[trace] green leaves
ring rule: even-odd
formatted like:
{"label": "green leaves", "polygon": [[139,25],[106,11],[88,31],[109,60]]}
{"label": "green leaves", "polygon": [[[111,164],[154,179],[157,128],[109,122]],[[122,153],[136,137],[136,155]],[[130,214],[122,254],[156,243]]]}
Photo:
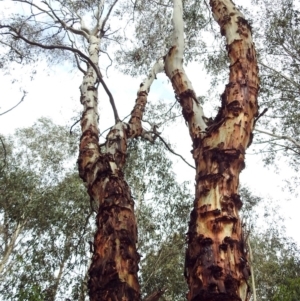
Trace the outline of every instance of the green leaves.
{"label": "green leaves", "polygon": [[185,235],[187,227],[188,217],[192,203],[192,197],[186,183],[179,184],[176,180],[176,176],[172,171],[172,163],[168,156],[165,147],[160,141],[156,141],[154,145],[142,141],[134,140],[130,142],[128,149],[129,156],[125,172],[126,179],[132,189],[136,204],[136,213],[138,224],[138,250],[141,255],[140,270],[140,283],[143,291],[143,295],[146,296],[157,290],[167,287],[164,297],[171,300],[183,300],[186,292],[187,288],[183,275],[185,240]]}
{"label": "green leaves", "polygon": [[275,301],[296,301],[299,299],[300,291],[300,277],[299,277],[295,279],[289,279],[291,278],[284,279],[284,283],[277,288],[275,295],[273,299]]}
{"label": "green leaves", "polygon": [[80,290],[86,272],[88,259],[86,255],[88,248],[87,243],[92,234],[93,224],[90,206],[85,189],[74,168],[75,162],[75,145],[76,137],[68,137],[68,129],[54,125],[49,119],[41,119],[33,127],[19,130],[6,147],[7,151],[7,164],[0,176],[0,186],[2,190],[0,196],[0,213],[1,217],[0,230],[1,249],[0,251],[0,292],[5,300],[53,300],[64,293],[64,286],[71,288],[79,285]]}

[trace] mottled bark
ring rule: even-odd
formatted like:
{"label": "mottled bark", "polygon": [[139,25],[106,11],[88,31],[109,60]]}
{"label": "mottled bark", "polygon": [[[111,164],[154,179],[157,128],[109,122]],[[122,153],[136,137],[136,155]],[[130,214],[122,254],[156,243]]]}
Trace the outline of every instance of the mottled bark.
{"label": "mottled bark", "polygon": [[[238,213],[242,205],[238,191],[240,173],[245,166],[244,160],[246,147],[251,143],[254,119],[257,114],[257,95],[259,86],[258,77],[258,70],[254,45],[252,41],[250,26],[234,5],[231,0],[211,0],[210,3],[215,19],[221,27],[221,34],[226,37],[228,54],[230,61],[230,70],[229,81],[221,98],[222,102],[221,107],[213,123],[204,128],[194,120],[199,120],[204,114],[197,109],[197,102],[194,92],[187,83],[186,76],[182,77],[182,67],[172,70],[166,69],[183,109],[183,114],[189,125],[190,133],[193,143],[193,156],[196,166],[196,187],[194,205],[191,215],[187,237],[188,245],[186,255],[185,274],[189,287],[188,300],[217,301],[244,301],[249,299],[247,280],[249,276],[248,256],[246,250],[246,246],[243,236],[241,223]],[[183,42],[183,38],[178,34],[174,44],[166,58],[166,66],[172,66],[172,56],[176,57]],[[176,9],[175,4],[182,0],[174,0],[174,19],[177,24],[180,9]],[[175,24],[174,33],[179,32]]]}
{"label": "mottled bark", "polygon": [[[141,84],[136,103],[129,123],[117,122],[107,136],[107,140],[101,152],[98,139],[97,87],[96,89],[97,78],[94,69],[89,68],[81,86],[81,101],[84,106],[84,110],[81,122],[82,132],[80,145],[79,166],[80,175],[86,184],[91,198],[98,203],[98,213],[96,219],[97,230],[94,238],[92,262],[89,271],[88,289],[91,301],[126,301],[140,300],[140,290],[137,277],[139,258],[136,248],[137,238],[136,220],[134,214],[134,202],[123,174],[122,169],[125,163],[128,139],[140,136],[153,140],[153,135],[144,131],[141,122],[150,86],[158,70],[152,71],[147,80]],[[99,58],[93,55],[99,51],[99,40],[91,39],[90,56],[97,67]]]}

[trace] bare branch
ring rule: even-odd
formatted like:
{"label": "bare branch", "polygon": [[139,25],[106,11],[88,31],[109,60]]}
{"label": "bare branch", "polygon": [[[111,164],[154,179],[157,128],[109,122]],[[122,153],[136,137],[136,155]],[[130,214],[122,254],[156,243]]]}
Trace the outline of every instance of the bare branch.
{"label": "bare branch", "polygon": [[97,22],[95,27],[94,30],[94,31],[100,28],[101,28],[101,18],[104,8],[104,0],[100,0],[98,4],[98,9],[97,14],[94,14],[94,18],[95,17]]}
{"label": "bare branch", "polygon": [[255,131],[259,132],[260,133],[266,134],[273,137],[280,139],[287,140],[291,142],[296,146],[300,148],[300,142],[299,142],[293,138],[288,136],[284,135],[283,136],[272,133],[256,128],[255,127]]}
{"label": "bare branch", "polygon": [[260,65],[272,71],[286,80],[291,83],[295,86],[299,88],[300,88],[300,85],[294,81],[290,78],[286,76],[280,72],[273,68],[269,66],[264,64],[265,63],[259,62]]}
{"label": "bare branch", "polygon": [[189,166],[194,169],[196,169],[196,168],[186,161],[182,156],[171,149],[171,148],[160,135],[156,133],[156,135],[163,143],[170,152],[179,157]]}
{"label": "bare branch", "polygon": [[50,18],[54,20],[55,19],[52,14],[48,11],[43,9],[34,3],[33,2],[32,0],[31,2],[24,0],[13,0],[16,2],[25,3],[29,5],[32,13],[32,7],[35,7],[36,8],[43,13],[47,14]]}
{"label": "bare branch", "polygon": [[114,115],[115,121],[116,124],[120,120],[117,109],[115,105],[114,99],[110,91],[106,85],[106,84],[103,79],[102,77],[100,78],[99,79],[99,80],[101,83],[105,91],[109,97],[110,103],[112,107]]}
{"label": "bare branch", "polygon": [[93,29],[98,31],[96,31],[97,33],[100,29],[104,34],[104,29],[107,21],[115,5],[118,1],[119,0],[115,0],[113,4],[111,6],[102,23],[101,24],[101,28],[97,28]]}
{"label": "bare branch", "polygon": [[21,52],[16,48],[12,45],[0,40],[0,43],[7,46],[13,50],[13,51],[19,55],[21,61],[23,60],[24,54]]}
{"label": "bare branch", "polygon": [[27,93],[28,92],[23,91],[24,94],[23,95],[20,101],[14,106],[8,110],[2,113],[0,113],[0,117],[1,116],[9,112],[18,106],[24,99]]}
{"label": "bare branch", "polygon": [[169,4],[158,3],[158,2],[154,0],[150,0],[150,2],[152,2],[158,5],[159,6],[167,7],[168,8],[172,7],[172,5],[171,4],[167,5]]}
{"label": "bare branch", "polygon": [[72,135],[72,130],[75,125],[81,121],[81,119],[77,120],[70,128],[70,135]]}
{"label": "bare branch", "polygon": [[112,66],[112,60],[110,56],[107,52],[100,49],[100,52],[104,53],[105,54],[106,54],[110,61],[110,63],[106,68],[106,75],[108,78],[107,70],[108,72],[108,68]]}
{"label": "bare branch", "polygon": [[[81,23],[81,27],[83,29],[81,30],[76,29],[71,26],[68,26],[64,21],[60,19],[50,5],[45,1],[43,1],[43,2],[51,11],[56,20],[60,23],[65,30],[69,30],[73,33],[80,35],[86,38],[87,40],[89,37],[89,32]],[[79,16],[79,18],[82,24],[82,20]]]}
{"label": "bare branch", "polygon": [[115,104],[114,99],[111,93],[103,79],[101,74],[99,70],[95,65],[91,59],[79,50],[75,48],[67,46],[61,45],[46,45],[32,41],[29,40],[23,36],[14,28],[8,25],[1,25],[0,28],[7,28],[14,32],[13,33],[9,32],[13,37],[22,39],[22,40],[31,45],[43,48],[44,49],[56,49],[67,50],[77,54],[87,62],[93,68],[97,75],[99,81],[102,85],[105,91],[109,97],[110,103],[112,107],[116,123],[120,120]]}
{"label": "bare branch", "polygon": [[87,72],[83,69],[81,68],[80,63],[78,59],[77,54],[74,54],[75,59],[76,61],[77,67],[85,76]]}

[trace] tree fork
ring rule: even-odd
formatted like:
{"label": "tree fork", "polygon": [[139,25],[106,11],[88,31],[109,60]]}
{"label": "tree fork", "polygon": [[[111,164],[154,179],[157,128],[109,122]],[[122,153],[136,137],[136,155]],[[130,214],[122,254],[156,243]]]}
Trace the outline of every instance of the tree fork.
{"label": "tree fork", "polygon": [[222,35],[226,37],[228,54],[230,61],[230,68],[229,81],[221,98],[222,102],[221,107],[212,125],[207,128],[203,122],[203,113],[195,99],[193,89],[182,67],[184,42],[183,35],[182,4],[181,0],[174,0],[174,8],[173,21],[174,25],[173,40],[173,45],[165,59],[166,73],[171,80],[175,91],[183,108],[183,116],[188,123],[193,144],[193,156],[196,166],[196,184],[194,206],[191,215],[187,237],[188,247],[186,253],[185,275],[189,286],[189,291],[187,297],[189,301],[246,301],[249,297],[249,288],[247,282],[249,275],[248,255],[238,212],[242,205],[238,192],[239,175],[245,165],[244,161],[245,151],[251,140],[254,122],[258,112],[257,97],[259,86],[257,61],[254,46],[251,35],[251,29],[244,17],[237,9],[231,0],[211,0],[210,4],[215,19],[220,26]]}
{"label": "tree fork", "polygon": [[[128,124],[118,121],[108,134],[103,152],[100,150],[99,140],[97,102],[98,102],[97,79],[95,71],[90,67],[85,75],[80,89],[81,93],[81,99],[84,109],[81,121],[82,133],[80,144],[80,152],[78,161],[80,177],[86,182],[90,197],[99,204],[96,220],[97,229],[92,246],[92,262],[88,272],[89,276],[88,286],[90,301],[140,301],[140,291],[137,274],[138,270],[139,256],[136,249],[137,235],[137,229],[134,211],[134,202],[122,171],[126,159],[127,139],[141,136],[151,141],[154,137],[143,129],[141,121],[147,101],[147,96],[151,85],[157,73],[163,70],[162,62],[157,62],[146,80],[141,84],[135,106],[131,114],[131,118]],[[95,65],[98,65],[98,58],[95,54],[98,50],[100,40],[90,39],[93,43],[89,48],[91,59],[95,59]]]}

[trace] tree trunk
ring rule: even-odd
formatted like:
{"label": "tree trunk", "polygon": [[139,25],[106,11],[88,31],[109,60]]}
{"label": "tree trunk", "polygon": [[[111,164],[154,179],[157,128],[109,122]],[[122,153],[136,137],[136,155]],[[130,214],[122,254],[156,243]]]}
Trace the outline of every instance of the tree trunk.
{"label": "tree trunk", "polygon": [[[80,144],[80,152],[78,161],[79,167],[79,174],[86,184],[91,199],[99,204],[96,220],[97,230],[94,238],[92,261],[89,270],[88,290],[91,301],[135,301],[140,300],[140,290],[137,277],[139,258],[136,248],[137,238],[137,229],[134,211],[134,203],[128,186],[124,178],[122,170],[125,163],[127,147],[127,139],[141,136],[151,141],[153,140],[153,135],[143,130],[141,121],[147,100],[148,92],[157,72],[163,71],[162,62],[158,62],[153,69],[147,79],[141,84],[136,104],[131,114],[131,118],[128,124],[118,121],[108,134],[105,145],[101,152],[99,140],[97,103],[98,99],[97,86],[97,74],[90,65],[81,85],[81,99],[84,109],[81,121],[82,133]],[[98,67],[98,56],[100,40],[94,36],[90,36],[89,58]]]}
{"label": "tree trunk", "polygon": [[165,59],[165,70],[172,82],[175,91],[183,108],[183,114],[189,125],[190,133],[193,143],[193,156],[196,166],[196,184],[194,206],[191,215],[187,237],[188,243],[186,254],[185,274],[189,287],[189,291],[187,297],[189,301],[227,301],[244,301],[249,299],[249,288],[247,282],[250,273],[247,259],[246,244],[243,238],[241,222],[238,213],[242,205],[238,192],[239,180],[239,174],[245,166],[244,159],[246,147],[251,143],[254,120],[258,110],[257,101],[257,95],[259,86],[257,61],[254,46],[251,35],[251,29],[248,23],[230,0],[210,1],[214,17],[221,28],[221,34],[226,37],[230,68],[229,81],[221,98],[222,102],[221,107],[213,123],[208,126],[204,123],[202,110],[197,102],[193,89],[182,67],[183,49],[183,29],[181,0],[174,0],[174,28],[173,45]]}

